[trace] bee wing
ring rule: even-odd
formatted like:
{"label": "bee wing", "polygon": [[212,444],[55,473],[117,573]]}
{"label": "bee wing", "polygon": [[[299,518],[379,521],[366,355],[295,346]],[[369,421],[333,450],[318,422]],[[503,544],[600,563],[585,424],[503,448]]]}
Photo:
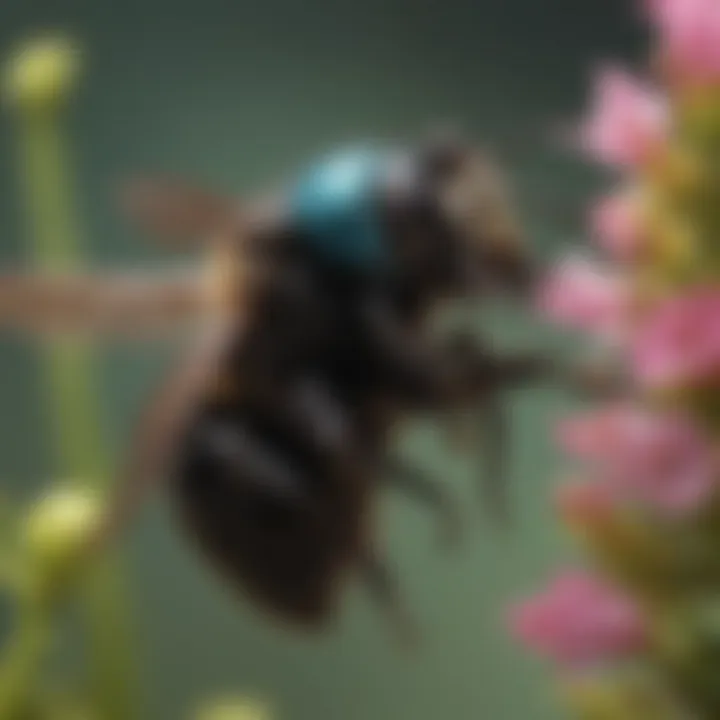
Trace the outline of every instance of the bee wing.
{"label": "bee wing", "polygon": [[175,246],[194,247],[232,228],[237,220],[237,203],[230,198],[175,180],[159,178],[140,178],[127,182],[119,193],[120,206],[124,214],[147,233],[160,240]]}
{"label": "bee wing", "polygon": [[233,343],[237,341],[237,322],[228,317],[214,318],[193,342],[193,347],[161,383],[145,407],[137,424],[124,465],[121,469],[106,519],[101,527],[98,539],[101,545],[112,540],[126,525],[149,491],[167,477],[175,451],[196,409],[220,381],[224,361]]}
{"label": "bee wing", "polygon": [[488,394],[480,411],[480,444],[483,454],[483,476],[481,482],[481,489],[491,513],[499,522],[506,523],[509,519],[510,514],[507,483],[508,479],[509,437],[507,410],[500,392],[495,391]]}
{"label": "bee wing", "polygon": [[88,335],[95,339],[119,338],[136,340],[152,338],[192,326],[199,320],[206,302],[207,284],[203,274],[196,269],[167,272],[112,272],[55,274],[44,272],[0,272],[0,329],[36,335]]}

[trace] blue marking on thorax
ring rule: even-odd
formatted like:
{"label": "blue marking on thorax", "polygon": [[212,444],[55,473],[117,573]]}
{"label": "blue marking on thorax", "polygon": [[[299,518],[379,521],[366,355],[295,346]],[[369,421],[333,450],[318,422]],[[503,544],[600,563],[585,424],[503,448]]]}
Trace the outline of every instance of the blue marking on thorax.
{"label": "blue marking on thorax", "polygon": [[347,266],[372,271],[386,264],[388,249],[377,200],[378,183],[387,159],[386,153],[374,148],[352,148],[339,151],[321,160],[306,171],[296,183],[292,197],[292,210],[295,225],[307,242],[326,259]]}

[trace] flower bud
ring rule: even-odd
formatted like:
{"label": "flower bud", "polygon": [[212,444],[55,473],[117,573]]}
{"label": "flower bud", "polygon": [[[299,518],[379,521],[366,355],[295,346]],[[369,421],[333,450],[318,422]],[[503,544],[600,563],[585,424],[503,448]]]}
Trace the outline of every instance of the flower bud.
{"label": "flower bud", "polygon": [[271,715],[266,703],[250,698],[241,698],[227,697],[213,700],[204,705],[196,715],[196,720],[270,720]]}
{"label": "flower bud", "polygon": [[8,102],[24,110],[33,111],[53,110],[63,103],[72,90],[79,70],[78,52],[69,39],[62,36],[46,36],[24,44],[11,56],[5,67],[4,90]]}
{"label": "flower bud", "polygon": [[24,525],[23,540],[29,564],[29,571],[34,583],[33,588],[45,597],[47,593],[53,595],[64,585],[70,581],[82,565],[89,547],[88,543],[101,518],[101,506],[96,495],[89,491],[70,486],[53,490],[37,502],[31,509]]}

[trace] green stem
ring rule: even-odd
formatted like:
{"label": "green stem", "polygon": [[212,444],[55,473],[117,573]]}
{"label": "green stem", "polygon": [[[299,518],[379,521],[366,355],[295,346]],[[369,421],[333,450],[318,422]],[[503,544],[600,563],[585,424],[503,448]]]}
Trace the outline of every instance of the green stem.
{"label": "green stem", "polygon": [[0,719],[5,720],[15,720],[21,718],[31,704],[38,671],[48,650],[51,633],[51,616],[46,607],[31,601],[22,605],[21,614],[15,632],[4,651],[5,655],[0,666]]}
{"label": "green stem", "polygon": [[116,555],[106,556],[103,562],[93,569],[83,599],[90,640],[87,675],[88,681],[99,717],[109,720],[129,720],[137,717],[135,698],[134,654],[132,644],[132,630],[129,620],[127,593],[120,560]]}
{"label": "green stem", "polygon": [[[52,271],[72,271],[80,265],[82,251],[79,242],[80,233],[70,210],[73,206],[62,137],[58,121],[53,115],[43,113],[26,116],[20,134],[23,174],[29,220],[32,224],[32,254],[37,267]],[[52,404],[51,415],[57,466],[70,475],[77,473],[96,482],[102,479],[106,469],[97,429],[97,413],[93,396],[93,359],[88,347],[76,340],[58,339],[47,344],[43,358],[48,395]]]}
{"label": "green stem", "polygon": [[[21,129],[20,150],[29,218],[32,223],[34,259],[38,266],[55,271],[75,270],[82,266],[81,234],[75,213],[70,167],[57,112],[25,113]],[[48,344],[45,354],[45,376],[52,405],[51,420],[55,441],[58,467],[63,475],[85,482],[106,484],[110,474],[104,447],[100,439],[93,357],[89,348],[77,341],[62,340]],[[101,566],[91,573],[84,600],[89,636],[89,682],[98,713],[105,720],[127,720],[134,717],[133,700],[132,656],[129,645],[129,625],[118,557],[105,557]]]}

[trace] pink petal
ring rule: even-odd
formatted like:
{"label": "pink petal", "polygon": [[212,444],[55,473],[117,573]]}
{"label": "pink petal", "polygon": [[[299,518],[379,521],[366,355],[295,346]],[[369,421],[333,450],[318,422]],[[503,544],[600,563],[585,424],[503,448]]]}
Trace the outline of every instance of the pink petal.
{"label": "pink petal", "polygon": [[619,279],[610,273],[581,258],[569,258],[561,263],[555,272],[549,276],[540,290],[537,303],[540,311],[559,323],[574,328],[594,332],[609,338],[615,338],[622,330],[625,320],[628,298],[625,286]]}
{"label": "pink petal", "polygon": [[654,89],[620,69],[610,67],[600,71],[597,76],[594,94],[588,116],[581,130],[581,142],[587,152],[598,161],[614,166],[635,167],[648,161],[652,154],[665,144],[668,126],[668,112],[666,99]]}
{"label": "pink petal", "polygon": [[670,299],[653,311],[638,330],[633,341],[633,363],[635,374],[644,385],[650,387],[666,387],[702,384],[717,384],[720,379],[720,288],[701,289],[688,295]]}
{"label": "pink petal", "polygon": [[632,600],[610,585],[591,575],[576,571],[569,571],[557,578],[548,590],[512,609],[510,613],[510,624],[513,634],[528,647],[566,666],[586,665],[641,651],[646,642],[645,623],[641,613]]}
{"label": "pink petal", "polygon": [[667,61],[675,74],[690,81],[711,82],[720,80],[720,5],[714,0],[652,0],[648,5],[648,11],[660,32],[662,47]]}
{"label": "pink petal", "polygon": [[605,481],[606,486],[617,494],[633,501],[640,502],[666,514],[681,516],[698,510],[716,492],[720,468],[711,440],[693,426],[689,419],[676,415],[654,413],[644,409],[621,404],[580,415],[561,424],[559,430],[559,439],[566,452],[592,465]]}
{"label": "pink petal", "polygon": [[593,232],[602,247],[612,258],[622,261],[628,261],[636,258],[641,245],[643,232],[640,215],[638,199],[629,191],[624,191],[608,196],[601,200],[592,208],[590,221]]}
{"label": "pink petal", "polygon": [[585,414],[579,415],[559,423],[557,434],[560,446],[569,454],[587,458],[594,458],[605,456],[610,448],[615,448],[622,439],[625,431],[624,422],[627,416],[627,412],[624,406],[613,406],[606,409],[593,411]]}

